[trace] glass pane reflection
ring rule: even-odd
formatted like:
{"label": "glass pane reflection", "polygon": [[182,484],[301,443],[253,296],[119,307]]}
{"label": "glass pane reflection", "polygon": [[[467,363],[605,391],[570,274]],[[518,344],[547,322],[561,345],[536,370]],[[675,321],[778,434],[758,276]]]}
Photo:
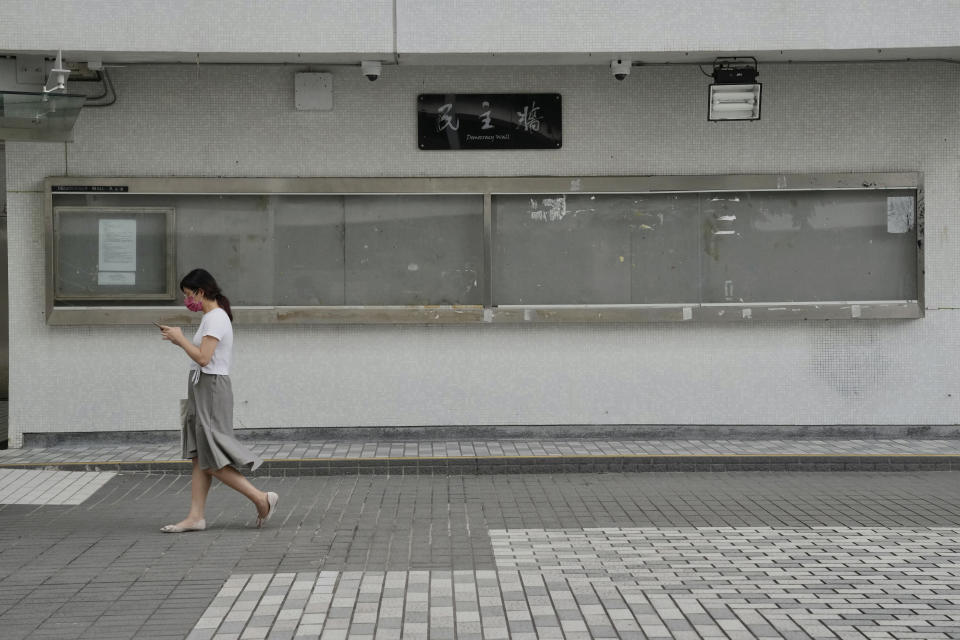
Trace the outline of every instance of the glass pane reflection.
{"label": "glass pane reflection", "polygon": [[69,94],[49,94],[29,92],[0,92],[0,139],[13,140],[68,141],[72,138],[72,129],[86,99],[86,96]]}

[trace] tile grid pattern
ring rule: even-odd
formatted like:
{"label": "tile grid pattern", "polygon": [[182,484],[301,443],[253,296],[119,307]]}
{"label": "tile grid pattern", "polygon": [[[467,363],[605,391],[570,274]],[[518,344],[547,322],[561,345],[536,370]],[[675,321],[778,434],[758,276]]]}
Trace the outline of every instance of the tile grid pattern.
{"label": "tile grid pattern", "polygon": [[[609,175],[664,175],[921,170],[925,187],[925,318],[916,322],[760,323],[692,327],[666,324],[463,327],[251,326],[238,333],[237,422],[250,427],[556,424],[738,424],[953,424],[960,399],[953,375],[960,348],[956,332],[958,234],[951,233],[957,213],[957,101],[960,89],[956,64],[920,63],[765,66],[763,119],[743,129],[706,122],[704,98],[707,79],[694,66],[638,68],[628,82],[618,83],[601,67],[396,67],[372,84],[351,69],[334,69],[335,111],[322,113],[295,112],[290,95],[295,69],[268,66],[160,65],[111,72],[121,100],[109,109],[84,111],[70,145],[6,144],[9,211],[11,361],[17,364],[11,383],[11,441],[18,447],[21,429],[48,432],[174,428],[184,363],[170,351],[151,350],[149,328],[47,327],[38,295],[45,283],[41,180],[48,175],[346,176]],[[420,91],[471,92],[518,90],[558,92],[564,96],[564,148],[555,152],[431,154],[417,151],[413,106]],[[148,353],[153,365],[148,378],[128,375],[128,363]],[[71,385],[48,385],[49,371],[58,371]],[[246,101],[228,99],[249,88]]]}
{"label": "tile grid pattern", "polygon": [[[903,625],[911,614],[931,621],[921,638],[958,637],[957,555],[960,527],[958,473],[855,474],[628,474],[258,478],[257,486],[281,493],[281,508],[268,527],[256,530],[251,506],[241,495],[215,484],[208,505],[208,531],[175,536],[159,533],[158,526],[181,519],[191,491],[189,477],[133,473],[118,475],[81,506],[0,505],[0,626],[5,640],[72,638],[186,638],[201,618],[225,638],[255,627],[277,638],[301,631],[308,637],[342,635],[343,628],[388,636],[411,625],[408,637],[423,637],[422,628],[450,629],[449,583],[453,584],[453,622],[458,638],[472,632],[479,613],[481,632],[525,636],[530,620],[538,634],[556,633],[551,615],[557,618],[566,637],[589,637],[591,630],[612,627],[622,637],[638,637],[625,629],[651,614],[665,624],[675,607],[689,618],[701,609],[719,625],[751,624],[744,616],[761,615],[773,626],[814,628],[825,612],[843,618],[820,622],[842,639],[865,635],[842,627],[863,627],[868,637],[909,638],[909,633],[872,631],[870,626]],[[217,602],[228,611],[207,611],[230,576],[258,576],[272,599],[238,607],[232,623],[248,622],[240,632],[222,628],[233,607],[225,598]],[[293,630],[274,627],[282,611],[286,624]],[[638,589],[646,593],[653,613],[639,599]],[[631,620],[617,598],[629,605]],[[294,575],[275,582],[274,574]]]}
{"label": "tile grid pattern", "polygon": [[188,637],[192,640],[287,638],[464,639],[637,638],[904,638],[945,639],[960,636],[960,528],[925,528],[817,527],[801,529],[762,527],[633,528],[616,527],[573,530],[491,530],[497,570],[350,572],[329,571],[231,576]]}
{"label": "tile grid pattern", "polygon": [[63,505],[76,505],[81,504],[115,476],[116,472],[58,471],[23,469],[0,469],[0,504]]}
{"label": "tile grid pattern", "polygon": [[[266,459],[295,460],[352,458],[370,460],[380,458],[419,458],[571,456],[707,456],[748,455],[769,456],[780,455],[859,456],[882,455],[960,455],[960,439],[938,440],[899,440],[709,440],[578,440],[417,441],[373,442],[316,441],[308,442],[255,442],[247,443],[256,453]],[[60,462],[157,461],[180,460],[180,445],[153,444],[149,445],[114,445],[8,449],[0,452],[0,464]]]}

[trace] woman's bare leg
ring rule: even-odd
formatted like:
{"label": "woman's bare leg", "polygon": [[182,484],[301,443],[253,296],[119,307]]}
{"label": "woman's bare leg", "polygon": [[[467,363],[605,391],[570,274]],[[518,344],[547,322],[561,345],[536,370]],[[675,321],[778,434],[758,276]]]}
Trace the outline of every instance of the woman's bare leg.
{"label": "woman's bare leg", "polygon": [[269,505],[266,493],[257,489],[250,481],[235,469],[229,466],[226,466],[218,470],[209,472],[215,477],[228,486],[239,492],[253,502],[257,509],[259,517],[265,517],[269,511]]}
{"label": "woman's bare leg", "polygon": [[187,518],[197,520],[204,519],[205,507],[206,500],[212,483],[210,476],[205,470],[200,468],[197,458],[192,459],[193,465],[191,491],[191,508]]}
{"label": "woman's bare leg", "polygon": [[198,460],[195,456],[192,460],[193,466],[191,480],[191,503],[189,512],[187,517],[176,525],[180,527],[187,527],[195,525],[197,522],[204,519],[205,507],[206,499],[211,486],[211,479],[210,474],[199,466]]}

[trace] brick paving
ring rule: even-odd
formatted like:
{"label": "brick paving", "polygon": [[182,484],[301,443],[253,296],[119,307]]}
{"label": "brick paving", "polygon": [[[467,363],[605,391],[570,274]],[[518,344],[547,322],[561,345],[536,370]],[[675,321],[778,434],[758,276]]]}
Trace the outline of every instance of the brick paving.
{"label": "brick paving", "polygon": [[4,638],[580,638],[960,638],[960,475],[952,472],[854,473],[723,473],[346,476],[260,477],[255,482],[282,495],[278,512],[265,529],[255,530],[253,508],[240,496],[216,483],[209,499],[207,532],[175,535],[159,534],[159,526],[181,518],[189,498],[189,478],[174,474],[120,473],[78,505],[0,504],[0,635]]}
{"label": "brick paving", "polygon": [[43,504],[58,505],[81,504],[116,474],[112,472],[87,472],[53,471],[26,469],[0,469],[0,504]]}
{"label": "brick paving", "polygon": [[[275,459],[350,458],[368,459],[398,457],[428,458],[437,457],[543,456],[692,455],[716,456],[733,455],[960,455],[960,439],[945,439],[851,440],[847,439],[747,440],[642,440],[573,439],[540,440],[507,439],[469,442],[421,440],[384,442],[345,441],[277,442],[261,441],[247,443],[252,449],[265,458]],[[163,444],[61,446],[42,448],[23,448],[0,451],[0,462],[9,463],[91,461],[164,461],[180,459],[179,443]]]}
{"label": "brick paving", "polygon": [[[960,439],[851,440],[847,439],[755,440],[651,440],[567,439],[549,440],[505,439],[481,441],[442,441],[426,440],[359,442],[343,441],[254,441],[247,444],[268,462],[257,473],[272,476],[323,475],[349,473],[390,473],[394,475],[425,473],[647,471],[754,471],[795,470],[824,471],[960,470]],[[181,459],[179,444],[109,444],[19,448],[0,451],[0,468],[48,467],[69,470],[132,470],[189,473],[189,464]]]}

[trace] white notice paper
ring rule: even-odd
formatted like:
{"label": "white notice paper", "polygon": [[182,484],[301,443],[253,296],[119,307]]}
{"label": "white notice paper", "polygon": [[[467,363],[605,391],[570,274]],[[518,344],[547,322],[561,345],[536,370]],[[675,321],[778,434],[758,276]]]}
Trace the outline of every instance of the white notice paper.
{"label": "white notice paper", "polygon": [[100,271],[98,274],[98,286],[120,285],[133,286],[136,282],[136,276],[135,272]]}
{"label": "white notice paper", "polygon": [[132,286],[137,284],[137,275],[135,271],[102,271],[97,274],[97,284],[102,287],[104,285],[123,285]]}
{"label": "white notice paper", "polygon": [[100,219],[99,224],[99,271],[136,272],[136,220]]}

